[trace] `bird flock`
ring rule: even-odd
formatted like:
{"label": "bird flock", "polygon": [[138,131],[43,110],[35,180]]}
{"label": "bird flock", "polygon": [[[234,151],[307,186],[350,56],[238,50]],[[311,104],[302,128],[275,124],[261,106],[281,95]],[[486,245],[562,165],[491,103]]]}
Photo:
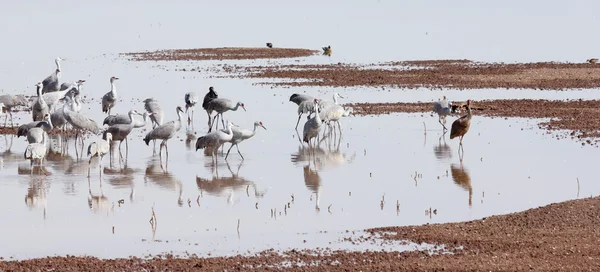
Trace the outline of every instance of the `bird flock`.
{"label": "bird flock", "polygon": [[[78,80],[71,83],[65,82],[58,84],[63,74],[59,62],[67,60],[58,56],[55,60],[56,70],[42,81],[35,84],[37,96],[31,104],[24,95],[0,95],[0,109],[6,110],[5,127],[9,116],[13,127],[12,108],[25,105],[31,109],[32,122],[20,125],[17,130],[17,137],[25,137],[28,143],[23,156],[31,162],[33,174],[33,163],[37,161],[41,170],[48,151],[49,138],[48,133],[54,129],[60,132],[70,130],[74,133],[76,150],[80,138],[82,152],[84,144],[83,134],[90,133],[102,136],[87,147],[90,169],[92,158],[99,157],[100,175],[103,169],[103,159],[108,153],[112,161],[112,144],[119,141],[119,155],[122,160],[121,145],[124,140],[128,155],[128,136],[135,129],[143,128],[150,120],[152,127],[142,140],[148,145],[160,140],[159,156],[162,162],[162,151],[164,147],[167,163],[169,154],[167,142],[181,130],[183,115],[187,113],[187,124],[193,123],[195,106],[199,103],[199,97],[193,92],[184,94],[185,112],[181,106],[176,107],[177,120],[164,122],[165,113],[157,100],[150,98],[143,100],[145,112],[141,113],[134,109],[129,110],[127,114],[110,114],[118,103],[117,82],[119,77],[110,77],[110,91],[101,97],[101,111],[106,114],[101,127],[93,120],[80,113],[82,106],[81,92],[85,80]],[[205,149],[212,154],[212,162],[217,163],[218,158],[217,154],[220,147],[227,143],[231,144],[224,158],[226,161],[234,145],[243,161],[244,157],[240,151],[239,144],[253,137],[259,128],[267,130],[262,121],[254,121],[252,129],[244,129],[230,121],[225,122],[224,113],[242,110],[247,111],[243,102],[220,97],[211,85],[202,102],[202,107],[207,113],[208,130],[206,134],[197,138],[195,146],[196,150]],[[333,137],[342,136],[341,118],[350,116],[353,112],[353,108],[340,105],[338,99],[345,98],[338,93],[334,93],[332,101],[316,98],[310,95],[293,93],[288,100],[296,104],[298,117],[295,128],[300,142],[315,147],[333,134]],[[465,104],[466,114],[453,122],[451,128],[450,139],[458,137],[462,149],[462,141],[470,126],[471,115],[470,100]],[[458,106],[450,104],[444,95],[443,100],[434,102],[433,112],[438,114],[444,133],[448,130],[445,125],[447,116],[456,112]],[[301,137],[297,129],[303,115],[308,118],[304,124]]]}

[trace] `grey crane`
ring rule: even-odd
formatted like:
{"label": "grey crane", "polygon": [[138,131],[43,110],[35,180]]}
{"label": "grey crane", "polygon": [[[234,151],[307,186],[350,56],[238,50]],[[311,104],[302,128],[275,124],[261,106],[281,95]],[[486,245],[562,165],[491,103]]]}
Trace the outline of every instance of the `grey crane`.
{"label": "grey crane", "polygon": [[191,107],[191,112],[192,118],[193,120],[194,114],[194,110],[195,106],[198,102],[199,101],[197,96],[196,93],[192,92],[189,92],[184,95],[185,107],[185,112],[188,116],[188,122],[191,122],[190,115],[188,112],[188,111]]}
{"label": "grey crane", "polygon": [[35,85],[37,88],[37,93],[38,97],[35,103],[33,104],[32,109],[32,117],[33,121],[41,121],[43,118],[45,114],[49,113],[49,108],[42,94],[43,85],[40,81]]}
{"label": "grey crane", "polygon": [[310,144],[310,140],[318,135],[320,131],[322,123],[319,112],[319,106],[320,100],[316,99],[314,100],[315,104],[314,106],[315,116],[307,121],[304,126],[303,133],[303,141],[307,143],[308,144]]}
{"label": "grey crane", "polygon": [[83,84],[86,80],[78,80],[77,82],[73,83],[73,85],[71,88],[64,90],[47,93],[42,95],[42,96],[44,100],[47,104],[49,109],[49,112],[54,112],[55,107],[61,99],[62,99],[68,94],[72,97],[73,97],[79,93],[79,89]]}
{"label": "grey crane", "polygon": [[18,127],[17,132],[17,137],[26,136],[27,136],[29,130],[36,127],[41,126],[45,127],[47,125],[43,125],[43,123],[47,123],[47,118],[45,117],[50,115],[48,114],[46,114],[42,121],[36,121],[28,123],[29,124],[24,124]]}
{"label": "grey crane", "polygon": [[[229,153],[233,146],[236,146],[238,153],[242,159],[243,160],[245,159],[239,150],[238,144],[245,140],[249,139],[255,135],[258,127],[262,127],[263,129],[267,130],[266,128],[261,121],[255,121],[253,130],[238,128],[240,127],[232,127],[231,130],[233,134],[233,136],[231,140],[230,139],[231,145],[225,157],[225,160],[227,160]],[[228,133],[228,131],[222,128],[221,132]]]}
{"label": "grey crane", "polygon": [[[77,131],[75,139],[76,141],[81,131],[89,131],[95,134],[99,133],[99,128],[96,122],[90,119],[79,113],[69,110],[68,107],[63,107],[65,118],[70,125]],[[69,96],[65,96],[66,99],[70,100]],[[83,136],[81,139],[83,145]]]}
{"label": "grey crane", "polygon": [[[223,125],[224,128],[225,126],[223,118],[223,113],[227,111],[237,111],[237,109],[241,106],[246,112],[245,105],[241,102],[234,103],[233,101],[223,98],[215,98],[208,103],[206,108],[212,112],[212,111],[216,111],[217,113],[213,119],[211,125],[212,125],[214,125],[215,121],[219,115],[221,116],[221,120]],[[212,131],[212,126],[211,126],[208,132]],[[218,129],[218,122],[217,125],[216,129]]]}
{"label": "grey crane", "polygon": [[5,121],[4,125],[6,128],[8,116],[10,115],[11,123],[11,128],[14,124],[13,125],[12,109],[13,107],[22,106],[27,106],[29,102],[28,102],[27,98],[23,95],[12,95],[6,94],[8,95],[0,95],[0,103],[2,103],[8,114],[9,115],[5,115]]}
{"label": "grey crane", "polygon": [[114,107],[117,101],[117,94],[116,87],[114,81],[119,80],[119,78],[113,76],[110,78],[111,90],[111,91],[105,94],[102,98],[102,112],[110,114],[111,109]]}
{"label": "grey crane", "polygon": [[214,99],[218,98],[218,95],[215,90],[214,92],[214,87],[210,86],[212,87],[209,87],[209,92],[204,95],[202,107],[206,110],[208,117],[208,126],[211,127],[212,127],[212,122],[211,124],[212,119],[211,116],[212,110],[209,110],[207,107],[208,103]]}
{"label": "grey crane", "polygon": [[110,115],[105,118],[102,125],[106,125],[111,126],[117,124],[132,124],[130,123],[138,124],[138,128],[140,122],[135,119],[134,119],[132,114],[135,114],[141,116],[145,116],[135,110],[131,110],[127,115],[122,114]]}
{"label": "grey crane", "polygon": [[164,112],[160,106],[157,101],[152,98],[148,98],[143,101],[145,110],[151,114],[149,116],[152,122],[154,129],[157,125],[158,126],[162,125],[164,118]]}
{"label": "grey crane", "polygon": [[112,141],[119,141],[119,154],[121,154],[121,145],[124,140],[126,143],[126,156],[128,156],[128,142],[127,138],[129,134],[130,134],[134,127],[133,116],[135,114],[140,114],[134,108],[128,112],[127,122],[123,124],[119,123],[111,125],[103,132],[106,139],[107,132],[108,133],[112,134]]}
{"label": "grey crane", "polygon": [[163,140],[160,145],[159,155],[162,156],[162,149],[164,145],[166,152],[166,158],[168,161],[168,152],[167,141],[175,135],[181,128],[182,124],[181,122],[183,110],[179,105],[176,109],[176,112],[178,116],[178,120],[169,122],[159,126],[147,133],[143,140],[148,146],[150,140],[154,140],[159,139]]}
{"label": "grey crane", "polygon": [[71,90],[72,88],[76,88],[79,90],[81,84],[85,83],[85,80],[79,80],[72,83],[68,82],[63,82],[60,87],[60,91]]}
{"label": "grey crane", "polygon": [[112,133],[108,132],[104,134],[104,138],[90,144],[88,148],[88,152],[87,153],[90,158],[88,164],[88,177],[90,177],[90,171],[92,158],[96,157],[100,157],[99,164],[100,172],[100,176],[102,175],[103,165],[103,159],[106,154],[110,152],[110,144],[112,140]]}
{"label": "grey crane", "polygon": [[314,97],[308,95],[295,93],[290,96],[289,100],[297,105],[300,105],[301,102],[306,101],[313,101],[314,99]]}
{"label": "grey crane", "polygon": [[44,121],[40,122],[34,127],[29,129],[26,136],[28,143],[41,143],[45,134],[50,131],[53,127],[50,118],[49,114],[44,115]]}
{"label": "grey crane", "polygon": [[66,124],[69,122],[65,119],[64,108],[68,106],[71,111],[79,112],[82,104],[78,103],[79,96],[74,92],[69,92],[65,95],[69,98],[64,98],[58,101],[64,101],[64,103],[60,110],[55,110],[50,113],[50,119],[54,127],[64,129]]}
{"label": "grey crane", "polygon": [[47,138],[45,134],[43,137],[42,143],[32,143],[27,146],[25,151],[24,154],[24,158],[30,160],[31,172],[32,175],[33,173],[33,164],[35,160],[39,161],[39,166],[42,170],[43,172],[42,166],[43,168],[43,161],[47,153],[47,146],[48,136]]}
{"label": "grey crane", "polygon": [[448,101],[446,97],[447,96],[443,96],[443,100],[434,102],[433,107],[433,112],[437,113],[438,115],[438,119],[439,123],[443,126],[443,130],[446,131],[447,129],[445,126],[446,120],[446,116],[450,114],[451,110],[451,105]]}
{"label": "grey crane", "polygon": [[43,85],[42,94],[58,91],[60,89],[59,80],[61,78],[61,74],[60,61],[62,61],[67,60],[60,57],[55,58],[56,70],[49,76],[42,81]]}
{"label": "grey crane", "polygon": [[199,149],[212,148],[212,156],[213,162],[217,161],[216,155],[218,150],[221,145],[232,140],[233,136],[232,127],[235,125],[231,122],[228,122],[227,128],[225,131],[221,130],[213,131],[215,132],[210,132],[204,136],[198,138],[196,142],[196,151]]}

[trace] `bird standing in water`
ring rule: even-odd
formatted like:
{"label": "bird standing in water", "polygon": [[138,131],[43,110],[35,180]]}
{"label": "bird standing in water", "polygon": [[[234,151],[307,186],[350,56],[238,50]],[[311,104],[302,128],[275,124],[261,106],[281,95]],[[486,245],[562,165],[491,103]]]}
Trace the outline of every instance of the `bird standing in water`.
{"label": "bird standing in water", "polygon": [[467,114],[454,121],[452,124],[450,138],[451,139],[458,137],[459,137],[460,141],[459,148],[459,152],[462,148],[462,141],[464,136],[468,131],[470,127],[470,122],[472,117],[471,108],[470,106],[471,100],[467,100],[466,108],[467,112]]}
{"label": "bird standing in water", "polygon": [[323,55],[331,56],[332,52],[331,46],[329,46],[321,48],[323,49]]}

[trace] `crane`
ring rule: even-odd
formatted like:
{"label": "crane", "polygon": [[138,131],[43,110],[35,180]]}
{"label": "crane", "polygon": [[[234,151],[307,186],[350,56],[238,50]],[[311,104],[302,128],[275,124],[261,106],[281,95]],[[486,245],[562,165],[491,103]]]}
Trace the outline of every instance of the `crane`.
{"label": "crane", "polygon": [[86,80],[80,80],[74,83],[73,82],[73,87],[65,90],[57,91],[52,92],[43,94],[42,96],[44,100],[47,104],[49,109],[49,112],[53,112],[56,105],[58,104],[59,100],[63,99],[67,94],[71,95],[71,97],[73,97],[79,93],[79,87],[82,86],[85,81]]}
{"label": "crane", "polygon": [[[89,131],[95,134],[99,133],[99,128],[96,122],[90,119],[79,113],[70,110],[64,105],[63,110],[64,114],[67,121],[73,128],[77,130],[75,139],[76,141],[82,129],[83,131]],[[69,96],[64,97],[68,100],[70,100]],[[83,137],[82,142],[83,144]]]}
{"label": "crane", "polygon": [[33,174],[33,164],[35,160],[39,161],[39,166],[41,170],[42,171],[43,171],[42,166],[43,168],[43,161],[47,153],[47,146],[48,136],[47,138],[45,134],[43,137],[42,143],[32,143],[27,146],[25,151],[24,154],[24,158],[30,160],[31,174]]}
{"label": "crane", "polygon": [[314,97],[307,95],[295,93],[290,96],[289,100],[297,105],[304,101],[310,101],[314,100]]}
{"label": "crane", "polygon": [[110,152],[110,144],[112,140],[112,133],[108,132],[104,134],[103,138],[97,141],[90,144],[88,148],[88,153],[87,153],[90,158],[88,164],[88,177],[90,177],[90,171],[92,158],[96,157],[100,158],[99,164],[100,172],[100,176],[102,175],[103,165],[103,159],[106,154]]}
{"label": "crane", "polygon": [[49,108],[42,94],[43,85],[40,81],[35,85],[37,88],[37,92],[38,98],[32,107],[32,115],[33,121],[41,121],[43,118],[45,114],[49,113]]}
{"label": "crane", "polygon": [[328,125],[335,133],[335,125],[331,123],[337,123],[340,134],[341,136],[341,125],[339,121],[340,118],[349,116],[353,111],[352,107],[347,109],[341,106],[336,104],[329,107],[324,110],[324,111],[320,113],[320,116],[323,122],[328,124]]}
{"label": "crane", "polygon": [[209,108],[207,108],[208,103],[214,99],[218,98],[218,95],[215,90],[214,92],[214,87],[210,86],[212,87],[209,87],[209,92],[205,94],[204,99],[203,97],[203,102],[202,106],[204,110],[205,109],[208,115],[208,124],[209,128],[212,128],[212,122],[211,124],[212,119],[211,118],[212,110],[209,110]]}
{"label": "crane", "polygon": [[[133,123],[138,125],[139,128],[140,124],[142,126],[141,122],[133,118],[133,114],[135,114],[141,116],[145,116],[135,110],[131,110],[127,115],[122,114],[110,115],[105,118],[102,125],[106,125],[111,126],[117,124],[129,124]],[[144,121],[142,122],[145,122],[145,118]]]}
{"label": "crane", "polygon": [[111,90],[111,91],[105,94],[102,98],[102,112],[110,114],[111,109],[114,107],[117,101],[117,94],[116,87],[114,82],[115,80],[119,80],[119,78],[113,76],[110,78]]}
{"label": "crane", "polygon": [[80,108],[77,104],[77,100],[79,96],[72,97],[75,95],[75,92],[71,92],[66,95],[70,97],[68,98],[64,98],[60,100],[65,101],[64,105],[59,109],[61,110],[56,110],[50,114],[50,119],[51,121],[53,126],[57,128],[62,128],[64,129],[66,124],[68,123],[65,118],[64,109],[64,107],[69,107],[71,111],[79,112]]}
{"label": "crane", "polygon": [[81,82],[81,84],[85,83],[85,80],[79,80],[72,83],[68,82],[63,82],[60,87],[60,91],[71,90],[69,89],[75,88],[79,89],[80,85]]}
{"label": "crane", "polygon": [[323,51],[323,55],[331,56],[332,52],[331,46],[330,45],[326,47],[322,47]]}
{"label": "crane", "polygon": [[235,125],[231,122],[228,122],[226,131],[221,130],[217,130],[213,132],[210,132],[204,136],[198,138],[196,142],[196,151],[199,149],[212,148],[212,155],[213,163],[217,161],[216,155],[219,147],[226,142],[230,142],[233,137],[232,127]]}
{"label": "crane", "polygon": [[13,107],[22,106],[27,106],[28,102],[27,98],[23,95],[12,95],[9,94],[5,95],[0,95],[0,103],[2,103],[4,107],[8,114],[9,115],[5,115],[5,121],[4,125],[6,128],[8,116],[10,115],[11,123],[11,128],[14,124],[13,123],[12,109]]}
{"label": "crane", "polygon": [[[242,159],[243,160],[245,159],[244,158],[239,150],[238,144],[245,140],[246,140],[252,137],[256,134],[257,128],[257,127],[261,127],[266,130],[268,130],[266,128],[261,121],[255,121],[254,124],[254,128],[253,130],[243,129],[236,127],[232,127],[231,130],[233,134],[233,136],[231,140],[230,139],[231,144],[230,148],[229,148],[225,158],[226,161],[228,156],[228,155],[233,146],[236,146],[238,152]],[[228,133],[228,131],[222,128],[221,132]]]}
{"label": "crane", "polygon": [[[212,100],[207,104],[207,109],[214,111],[218,112],[217,113],[213,119],[211,124],[215,124],[214,123],[216,119],[220,114],[223,127],[225,127],[224,121],[223,118],[223,113],[229,111],[229,110],[233,111],[237,111],[237,109],[241,106],[246,112],[245,105],[241,102],[234,103],[233,101],[223,98],[216,98]],[[209,132],[212,131],[212,125],[209,130]],[[216,128],[218,129],[218,122]]]}
{"label": "crane", "polygon": [[35,127],[29,129],[26,136],[28,143],[41,143],[43,139],[45,134],[50,131],[53,127],[50,119],[50,115],[46,114],[43,121],[39,122]]}
{"label": "crane", "polygon": [[59,80],[61,77],[60,61],[62,61],[67,60],[58,56],[55,60],[56,68],[56,70],[52,74],[42,81],[43,85],[42,92],[42,94],[58,91],[60,87],[59,84]]}
{"label": "crane", "polygon": [[434,102],[433,108],[433,112],[437,113],[439,118],[438,119],[439,123],[443,126],[444,133],[448,129],[445,127],[446,117],[446,116],[450,114],[451,110],[451,105],[448,101],[446,97],[447,96],[443,96],[443,100]]}
{"label": "crane", "polygon": [[184,95],[185,107],[186,108],[185,112],[188,116],[188,123],[191,121],[190,116],[188,112],[188,109],[191,108],[191,112],[192,118],[193,120],[194,114],[194,108],[198,101],[198,98],[195,92],[189,92]]}
{"label": "crane", "polygon": [[459,145],[462,150],[462,141],[464,136],[468,131],[470,127],[470,122],[472,117],[471,108],[470,106],[471,100],[469,99],[466,104],[467,114],[459,118],[452,123],[450,138],[451,139],[456,138],[454,137],[459,137],[460,141]]}
{"label": "crane", "polygon": [[28,123],[29,124],[24,124],[18,127],[17,132],[17,137],[26,136],[27,136],[29,130],[36,127],[41,124],[46,122],[46,118],[44,118],[44,119],[40,121],[36,121]]}
{"label": "crane", "polygon": [[147,112],[149,112],[149,116],[152,122],[154,129],[157,125],[158,126],[162,125],[164,118],[164,112],[160,106],[157,101],[152,98],[148,98],[143,101],[144,103],[144,107]]}
{"label": "crane", "polygon": [[[140,115],[134,108],[128,112],[128,116],[125,123],[116,123],[109,126],[104,132],[104,139],[109,132],[111,135],[111,141],[119,141],[119,154],[121,154],[121,144],[124,140],[126,143],[126,153],[128,156],[128,142],[127,138],[129,134],[130,134],[134,127],[133,116],[135,114]],[[106,125],[106,118],[104,123]]]}
{"label": "crane", "polygon": [[314,106],[315,116],[307,121],[304,126],[303,133],[303,141],[309,144],[310,140],[315,137],[319,134],[322,123],[322,121],[319,114],[319,105],[320,101],[316,98],[314,101]]}
{"label": "crane", "polygon": [[176,112],[178,116],[178,120],[169,122],[159,126],[154,129],[148,133],[144,138],[144,142],[148,145],[150,140],[160,139],[163,140],[160,145],[159,156],[162,156],[162,149],[164,145],[166,152],[166,158],[168,161],[168,152],[167,141],[171,138],[180,130],[182,125],[181,120],[183,111],[181,107],[177,105]]}

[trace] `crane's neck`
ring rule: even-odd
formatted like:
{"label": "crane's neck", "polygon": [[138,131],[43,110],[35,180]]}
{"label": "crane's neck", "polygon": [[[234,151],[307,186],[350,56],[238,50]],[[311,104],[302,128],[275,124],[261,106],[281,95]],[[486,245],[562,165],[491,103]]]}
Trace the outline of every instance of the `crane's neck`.
{"label": "crane's neck", "polygon": [[41,91],[42,88],[39,86],[36,87],[37,96],[40,97],[42,96]]}
{"label": "crane's neck", "polygon": [[178,110],[177,109],[178,121],[181,126],[182,120],[182,112],[181,112]]}
{"label": "crane's neck", "polygon": [[57,70],[60,70],[60,60],[59,59],[55,59],[55,62]]}
{"label": "crane's neck", "polygon": [[233,111],[237,111],[239,107],[239,103],[238,102],[232,110]]}
{"label": "crane's neck", "polygon": [[338,102],[338,99],[335,93],[333,96],[334,105],[335,103],[337,106]]}
{"label": "crane's neck", "polygon": [[321,124],[322,122],[322,121],[319,114],[319,107],[318,103],[315,103],[315,116],[317,124]]}
{"label": "crane's neck", "polygon": [[233,135],[232,132],[232,125],[230,124],[228,124],[227,133],[229,135]]}
{"label": "crane's neck", "polygon": [[116,87],[114,81],[111,81],[111,93],[112,93],[114,97],[115,95],[116,97],[117,93]]}
{"label": "crane's neck", "polygon": [[134,114],[131,110],[129,113],[128,111],[129,123],[132,124],[133,122],[133,114]]}

